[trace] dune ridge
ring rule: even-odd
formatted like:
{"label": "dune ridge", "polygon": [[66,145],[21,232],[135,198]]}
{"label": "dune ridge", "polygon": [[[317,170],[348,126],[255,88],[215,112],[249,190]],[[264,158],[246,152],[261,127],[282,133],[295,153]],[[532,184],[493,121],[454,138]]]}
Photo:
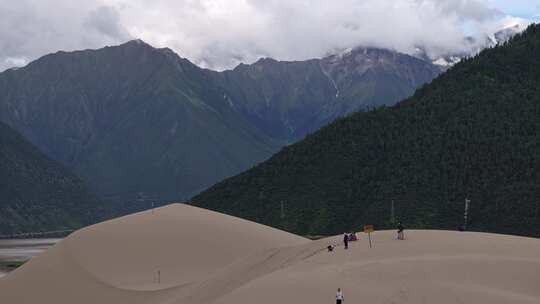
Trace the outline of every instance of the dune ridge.
{"label": "dune ridge", "polygon": [[327,244],[341,244],[341,235],[314,241],[266,226],[226,215],[182,204],[172,204],[164,207],[123,217],[81,229],[12,273],[0,280],[0,303],[36,303],[49,304],[80,303],[189,304],[268,303],[288,302],[307,303],[333,303],[335,288],[342,287],[349,302],[392,303],[540,303],[540,239],[483,233],[415,230],[406,231],[406,241],[395,240],[395,231],[376,231],[373,235],[373,248],[369,248],[366,237],[359,232],[360,241],[350,243],[350,250],[338,246],[333,252],[326,252]]}

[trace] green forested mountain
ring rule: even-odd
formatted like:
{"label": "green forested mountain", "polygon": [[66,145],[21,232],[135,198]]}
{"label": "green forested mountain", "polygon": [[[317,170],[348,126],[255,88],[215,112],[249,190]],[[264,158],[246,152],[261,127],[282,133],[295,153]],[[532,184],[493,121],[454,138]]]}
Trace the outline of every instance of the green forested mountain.
{"label": "green forested mountain", "polygon": [[167,49],[156,49],[138,39],[119,46],[72,52],[59,52],[42,57],[25,67],[0,73],[0,120],[17,130],[52,159],[59,161],[79,176],[102,198],[123,202],[143,199],[164,201],[185,199],[220,180],[238,173],[269,157],[283,146],[302,137],[307,133],[346,113],[369,105],[394,102],[413,93],[415,88],[436,76],[440,70],[430,63],[402,54],[383,50],[353,51],[345,56],[298,62],[282,62],[266,59],[251,65],[242,65],[231,71],[219,72],[202,69]]}
{"label": "green forested mountain", "polygon": [[73,52],[60,52],[43,57],[23,68],[0,73],[0,119],[19,131],[47,155],[61,162],[86,181],[94,192],[109,200],[121,201],[142,197],[165,200],[179,199],[192,192],[243,169],[271,155],[279,145],[252,127],[223,100],[222,92],[207,84],[211,81],[204,71],[167,49],[156,49],[141,41],[136,40],[117,47]]}
{"label": "green forested mountain", "polygon": [[80,179],[71,173],[58,163],[49,159],[35,147],[28,142],[19,134],[5,124],[0,123],[0,235],[4,235],[31,232],[57,230],[78,228],[95,222],[103,218],[106,214],[99,201],[88,192]]}
{"label": "green forested mountain", "polygon": [[[416,91],[415,95],[392,107],[381,107],[371,111],[356,113],[333,123],[296,144],[286,147],[267,161],[243,173],[219,183],[193,198],[193,204],[304,234],[332,234],[358,228],[365,224],[374,224],[377,229],[392,227],[392,203],[395,218],[402,220],[407,227],[455,229],[463,223],[464,199],[471,199],[468,228],[472,230],[510,233],[540,237],[540,25],[533,25],[523,34],[500,46],[487,50],[458,64],[429,84]],[[285,210],[281,214],[281,201]]]}

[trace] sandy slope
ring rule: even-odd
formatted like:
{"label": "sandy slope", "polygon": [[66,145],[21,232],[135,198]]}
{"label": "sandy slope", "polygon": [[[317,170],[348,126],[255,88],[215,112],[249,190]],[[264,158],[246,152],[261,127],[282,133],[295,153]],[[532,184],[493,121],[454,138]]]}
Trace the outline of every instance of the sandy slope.
{"label": "sandy slope", "polygon": [[346,251],[340,247],[331,254],[323,249],[330,243],[338,243],[341,236],[313,241],[251,222],[185,205],[174,204],[166,207],[113,220],[80,230],[0,281],[0,303],[41,303],[45,304],[98,303],[156,303],[274,303],[285,302],[308,303],[332,303],[336,287],[343,288],[348,303],[540,303],[540,240],[536,239],[490,234],[440,231],[408,231],[406,241],[396,241],[392,231],[380,231],[373,234],[374,247],[370,249],[364,235]]}

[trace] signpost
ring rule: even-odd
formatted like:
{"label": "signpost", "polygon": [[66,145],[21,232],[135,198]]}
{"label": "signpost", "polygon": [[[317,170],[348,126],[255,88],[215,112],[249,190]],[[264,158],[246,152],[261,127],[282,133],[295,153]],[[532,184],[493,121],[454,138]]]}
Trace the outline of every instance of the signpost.
{"label": "signpost", "polygon": [[367,233],[368,235],[370,248],[372,248],[371,236],[370,236],[372,231],[373,233],[374,229],[373,225],[364,225],[364,233]]}

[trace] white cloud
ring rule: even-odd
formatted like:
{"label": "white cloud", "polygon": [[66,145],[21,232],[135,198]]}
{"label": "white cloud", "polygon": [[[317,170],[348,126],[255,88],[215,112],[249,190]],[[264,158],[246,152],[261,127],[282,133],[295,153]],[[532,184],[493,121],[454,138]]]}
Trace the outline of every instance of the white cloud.
{"label": "white cloud", "polygon": [[431,54],[464,51],[463,38],[467,35],[480,36],[498,26],[503,14],[491,6],[489,0],[308,0],[153,0],[88,0],[84,1],[64,0],[0,0],[0,69],[7,67],[5,58],[23,58],[34,59],[40,55],[60,49],[69,50],[83,48],[94,48],[122,42],[133,37],[140,38],[156,46],[173,48],[176,52],[198,64],[215,69],[231,68],[240,62],[252,62],[261,57],[272,57],[284,60],[298,60],[321,56],[330,51],[360,45],[390,48],[410,53],[419,45],[425,46]]}
{"label": "white cloud", "polygon": [[[109,44],[115,44],[130,39],[129,34],[118,21],[118,16],[115,12],[113,7],[108,7],[99,1],[92,0],[86,1],[58,0],[0,0],[0,70],[34,59],[45,54],[61,50],[72,50],[84,48],[97,48]],[[13,60],[13,58],[26,59],[24,60]]]}
{"label": "white cloud", "polygon": [[28,62],[29,61],[25,58],[19,57],[8,57],[4,59],[4,65],[7,66],[17,67],[26,65]]}

